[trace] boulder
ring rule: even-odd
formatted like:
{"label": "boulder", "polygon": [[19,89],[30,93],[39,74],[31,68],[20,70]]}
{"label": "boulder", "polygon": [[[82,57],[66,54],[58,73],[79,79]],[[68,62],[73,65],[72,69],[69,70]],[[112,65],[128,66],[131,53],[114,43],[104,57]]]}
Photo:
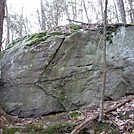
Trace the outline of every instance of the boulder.
{"label": "boulder", "polygon": [[[68,111],[78,109],[96,104],[99,104],[103,73],[103,42],[102,31],[101,29],[95,30],[88,30],[78,29],[68,34],[56,32],[54,33],[49,33],[45,32],[27,36],[17,40],[10,45],[3,53],[1,57],[1,69],[0,92],[0,102],[2,106],[3,106],[7,113],[21,117],[35,117],[64,111]],[[107,77],[105,97],[112,99],[117,99],[125,95],[134,94],[134,26],[118,27],[112,26],[108,28],[107,45]]]}

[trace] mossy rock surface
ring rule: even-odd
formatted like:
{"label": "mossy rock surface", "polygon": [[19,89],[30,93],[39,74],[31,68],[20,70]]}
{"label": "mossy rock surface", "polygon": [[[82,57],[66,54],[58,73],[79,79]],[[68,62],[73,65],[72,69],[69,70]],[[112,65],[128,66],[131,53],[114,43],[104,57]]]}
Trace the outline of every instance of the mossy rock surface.
{"label": "mossy rock surface", "polygon": [[81,26],[79,25],[73,24],[68,27],[73,30],[77,30],[81,29]]}
{"label": "mossy rock surface", "polygon": [[[102,84],[103,45],[103,41],[99,41],[102,36],[99,29],[95,31],[87,30],[75,30],[78,28],[74,28],[73,32],[70,36],[62,35],[62,30],[60,34],[60,29],[50,35],[52,31],[45,32],[34,34],[29,37],[25,38],[19,42],[16,42],[12,48],[7,49],[3,57],[1,60],[1,68],[2,72],[1,75],[2,79],[6,84],[1,88],[0,93],[0,101],[7,113],[20,117],[36,117],[49,114],[54,113],[77,110],[83,107],[94,105],[99,103],[100,94],[100,88]],[[109,34],[108,38],[112,38],[107,42],[107,62],[108,66],[107,71],[107,86],[105,96],[109,97],[113,99],[117,99],[125,95],[126,91],[130,93],[134,92],[131,87],[134,87],[134,84],[132,79],[134,74],[132,70],[133,70],[134,66],[133,61],[134,54],[133,53],[134,31],[132,26],[128,27],[124,27],[122,26],[116,29],[111,26],[108,30]],[[131,86],[125,85],[125,80],[129,82]],[[108,44],[111,39],[112,44]],[[71,31],[69,28],[69,33]]]}

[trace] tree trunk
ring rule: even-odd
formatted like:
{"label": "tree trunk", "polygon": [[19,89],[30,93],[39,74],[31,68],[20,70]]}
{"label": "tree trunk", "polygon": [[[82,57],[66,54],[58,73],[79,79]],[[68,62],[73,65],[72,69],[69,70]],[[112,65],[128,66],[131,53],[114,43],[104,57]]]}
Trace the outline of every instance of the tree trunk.
{"label": "tree trunk", "polygon": [[102,22],[103,22],[104,17],[103,6],[103,2],[104,1],[100,0],[98,1],[101,8],[101,10]]}
{"label": "tree trunk", "polygon": [[115,0],[113,0],[115,10],[116,14],[117,23],[119,23],[119,20],[117,7]]}
{"label": "tree trunk", "polygon": [[76,20],[77,16],[76,7],[77,9],[76,4],[76,0],[75,1],[71,0],[72,7],[71,5],[72,11],[72,16],[73,20]]}
{"label": "tree trunk", "polygon": [[120,13],[122,22],[125,26],[126,24],[126,17],[124,4],[123,0],[117,0],[117,4],[119,8]]}
{"label": "tree trunk", "polygon": [[134,23],[134,13],[133,4],[133,0],[129,0],[128,3],[129,1],[130,11],[130,15],[131,23]]}
{"label": "tree trunk", "polygon": [[[64,5],[64,9],[66,16],[67,14],[67,19],[71,20],[70,19],[70,14],[69,14],[67,2],[65,1]],[[71,23],[69,20],[69,25]]]}
{"label": "tree trunk", "polygon": [[41,12],[41,17],[40,15],[41,19],[40,23],[41,31],[45,31],[46,29],[46,17],[44,8],[43,3],[43,2],[44,1],[40,0],[40,4]]}
{"label": "tree trunk", "polygon": [[103,121],[103,118],[104,114],[103,116],[104,112],[104,95],[106,87],[106,74],[107,70],[106,55],[106,37],[107,23],[107,12],[108,0],[105,0],[105,4],[104,19],[104,39],[103,54],[103,82],[101,94],[100,109],[99,113],[99,117],[98,121],[101,122]]}
{"label": "tree trunk", "polygon": [[6,5],[6,21],[7,25],[6,23],[7,30],[7,34],[6,37],[7,35],[6,40],[6,47],[10,42],[10,17],[9,16],[7,4]]}
{"label": "tree trunk", "polygon": [[85,12],[86,17],[88,21],[89,24],[90,22],[90,20],[88,16],[86,5],[84,0],[83,1],[83,5]]}
{"label": "tree trunk", "polygon": [[3,28],[3,23],[5,14],[6,0],[0,0],[0,52],[1,50],[2,46],[2,42]]}

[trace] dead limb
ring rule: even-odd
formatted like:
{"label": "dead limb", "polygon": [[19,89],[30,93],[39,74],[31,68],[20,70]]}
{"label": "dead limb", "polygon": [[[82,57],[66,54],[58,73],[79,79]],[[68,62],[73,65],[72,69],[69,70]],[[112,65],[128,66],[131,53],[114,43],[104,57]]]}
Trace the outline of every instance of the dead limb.
{"label": "dead limb", "polygon": [[[91,121],[92,121],[96,120],[99,116],[99,114],[95,115],[94,117],[85,119],[85,121],[84,121],[73,130],[70,134],[75,134],[80,130],[81,130],[84,125]],[[104,111],[104,114],[106,114],[113,111],[122,106],[128,102],[132,101],[134,98],[134,96],[127,99],[128,100],[123,101],[115,106],[110,108],[110,109]]]}
{"label": "dead limb", "polygon": [[88,23],[86,23],[79,21],[68,19],[66,19],[70,22],[81,23],[83,25],[91,25]]}

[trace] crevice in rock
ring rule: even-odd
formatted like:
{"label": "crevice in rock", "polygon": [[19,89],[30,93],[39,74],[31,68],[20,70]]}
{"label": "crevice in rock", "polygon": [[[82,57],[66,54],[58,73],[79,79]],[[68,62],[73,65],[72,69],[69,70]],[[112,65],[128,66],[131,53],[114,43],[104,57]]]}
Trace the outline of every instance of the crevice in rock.
{"label": "crevice in rock", "polygon": [[[35,112],[41,110],[37,108],[34,109],[29,110],[25,110],[27,111],[20,110],[18,114],[18,117],[21,118],[31,118],[38,117],[40,115],[36,115]],[[25,117],[25,113],[31,113],[29,114],[26,116]]]}
{"label": "crevice in rock", "polygon": [[78,67],[86,67],[94,65],[92,63],[91,64],[81,65],[76,66]]}
{"label": "crevice in rock", "polygon": [[131,89],[134,89],[132,86],[130,81],[128,80],[126,79],[128,78],[124,78],[126,77],[122,75],[122,83],[127,86]]}
{"label": "crevice in rock", "polygon": [[56,96],[50,93],[49,93],[45,90],[43,90],[45,89],[38,84],[40,83],[36,84],[38,83],[34,84],[45,93],[45,94],[50,96],[56,99],[61,105],[65,112],[66,110],[66,108],[65,107],[60,100],[61,99]]}
{"label": "crevice in rock", "polygon": [[37,81],[40,81],[42,77],[51,63],[52,63],[53,60],[56,56],[63,43],[65,39],[65,37],[64,37],[61,42],[55,53],[54,53],[52,57],[48,63],[45,67],[43,72],[40,76],[39,80]]}
{"label": "crevice in rock", "polygon": [[21,107],[22,107],[22,105],[17,107],[11,111],[8,112],[8,114],[12,115],[13,111],[14,112]]}
{"label": "crevice in rock", "polygon": [[66,76],[53,79],[47,79],[39,81],[36,83],[43,82],[54,81],[58,80],[69,79],[70,77],[70,79],[74,77],[74,78],[78,78],[76,77],[87,72],[92,71],[97,71],[94,69],[89,69],[91,70],[87,70],[83,72],[78,72],[68,75],[66,75]]}

